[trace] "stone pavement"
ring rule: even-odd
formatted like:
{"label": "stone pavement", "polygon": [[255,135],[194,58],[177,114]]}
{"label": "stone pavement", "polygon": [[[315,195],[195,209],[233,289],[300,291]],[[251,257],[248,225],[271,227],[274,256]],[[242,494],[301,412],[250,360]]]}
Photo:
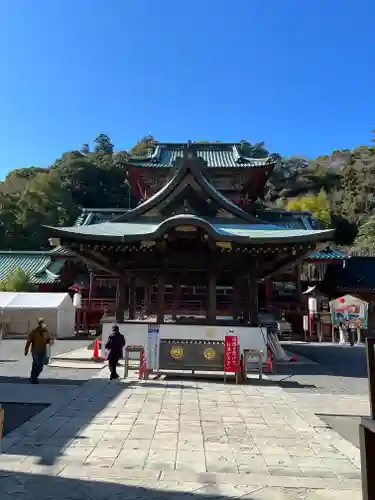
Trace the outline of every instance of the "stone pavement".
{"label": "stone pavement", "polygon": [[[101,374],[68,393],[19,429],[4,438],[0,460],[0,468],[7,477],[0,480],[0,499],[32,499],[31,490],[36,491],[35,498],[74,499],[131,498],[178,498],[178,493],[189,493],[194,497],[240,497],[254,500],[319,499],[337,498],[355,500],[360,498],[360,463],[359,450],[326,426],[303,401],[299,405],[298,394],[288,395],[281,388],[257,386],[254,381],[245,387],[221,383],[150,381],[121,381],[109,383],[104,377],[108,374],[105,369]],[[348,404],[347,400],[331,402],[327,400],[328,412],[342,412]]]}
{"label": "stone pavement", "polygon": [[[0,385],[5,384],[22,384],[28,383],[30,375],[31,361],[31,355],[25,357],[24,353],[25,339],[7,339],[0,342]],[[78,385],[85,382],[101,368],[92,364],[88,369],[82,370],[80,365],[76,364],[72,364],[68,366],[62,364],[55,366],[48,366],[42,371],[41,380],[44,387],[46,384],[55,385]],[[77,347],[83,348],[88,345],[88,341],[74,340],[62,340],[58,339],[52,348],[52,352],[53,356],[77,350]],[[12,390],[8,393],[12,396]]]}

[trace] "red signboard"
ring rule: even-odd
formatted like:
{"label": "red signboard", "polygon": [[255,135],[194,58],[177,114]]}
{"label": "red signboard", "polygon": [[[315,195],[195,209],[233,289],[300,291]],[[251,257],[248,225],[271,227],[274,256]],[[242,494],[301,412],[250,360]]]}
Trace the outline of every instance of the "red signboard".
{"label": "red signboard", "polygon": [[143,379],[145,375],[146,371],[146,358],[145,353],[143,348],[140,352],[140,366],[139,375],[139,379]]}
{"label": "red signboard", "polygon": [[224,352],[224,373],[236,373],[238,368],[238,337],[233,335],[225,335]]}

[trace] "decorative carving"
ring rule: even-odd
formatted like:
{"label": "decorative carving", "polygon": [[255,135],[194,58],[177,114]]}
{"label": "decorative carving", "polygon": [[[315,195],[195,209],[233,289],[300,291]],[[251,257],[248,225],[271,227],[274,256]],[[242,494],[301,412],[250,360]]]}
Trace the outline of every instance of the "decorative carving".
{"label": "decorative carving", "polygon": [[176,227],[175,230],[181,232],[196,232],[197,230],[197,228],[193,226],[189,225],[181,225]]}
{"label": "decorative carving", "polygon": [[230,242],[216,242],[216,246],[222,249],[223,250],[232,250],[232,246]]}
{"label": "decorative carving", "polygon": [[196,150],[192,142],[193,141],[188,141],[185,147],[184,146],[183,157],[189,160],[193,160],[193,159],[197,158]]}
{"label": "decorative carving", "polygon": [[227,210],[220,208],[217,213],[217,217],[227,219],[232,219],[233,217],[232,213],[231,215]]}
{"label": "decorative carving", "polygon": [[148,248],[152,247],[156,245],[156,242],[154,241],[142,241],[141,244],[141,248]]}

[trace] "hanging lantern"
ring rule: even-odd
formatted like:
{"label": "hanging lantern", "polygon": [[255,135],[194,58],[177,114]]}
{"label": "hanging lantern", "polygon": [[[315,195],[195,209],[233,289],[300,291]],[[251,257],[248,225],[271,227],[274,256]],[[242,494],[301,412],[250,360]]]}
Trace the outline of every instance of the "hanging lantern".
{"label": "hanging lantern", "polygon": [[317,313],[317,301],[315,297],[309,297],[308,300],[308,309],[310,313],[315,314]]}
{"label": "hanging lantern", "polygon": [[82,306],[82,296],[80,292],[78,292],[74,294],[73,299],[73,304],[76,309],[80,309]]}
{"label": "hanging lantern", "polygon": [[308,315],[304,315],[303,318],[303,330],[306,332],[310,331],[309,330],[309,319]]}

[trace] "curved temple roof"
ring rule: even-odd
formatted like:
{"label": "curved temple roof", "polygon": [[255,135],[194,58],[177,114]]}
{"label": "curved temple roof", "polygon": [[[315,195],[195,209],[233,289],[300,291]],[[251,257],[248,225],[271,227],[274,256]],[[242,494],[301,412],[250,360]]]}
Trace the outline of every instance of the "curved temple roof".
{"label": "curved temple roof", "polygon": [[278,225],[262,221],[259,216],[246,212],[226,198],[216,190],[203,174],[205,161],[197,156],[195,145],[189,144],[184,149],[183,156],[177,164],[178,170],[167,184],[150,198],[137,207],[106,222],[81,226],[49,228],[52,233],[65,239],[126,242],[159,238],[169,229],[184,225],[188,225],[203,228],[214,240],[233,241],[251,244],[273,243],[328,241],[333,236],[334,230],[302,229],[285,229]]}
{"label": "curved temple roof", "polygon": [[144,222],[108,222],[78,227],[70,227],[54,228],[62,237],[71,235],[83,240],[110,240],[120,242],[153,239],[161,237],[167,230],[181,226],[189,226],[199,227],[206,230],[208,234],[216,240],[246,242],[256,244],[270,242],[281,242],[287,240],[291,242],[325,241],[333,235],[333,230],[316,230],[284,229],[280,226],[257,224],[230,224],[226,221],[212,221],[192,215],[184,215],[180,214],[169,218],[160,223]]}

